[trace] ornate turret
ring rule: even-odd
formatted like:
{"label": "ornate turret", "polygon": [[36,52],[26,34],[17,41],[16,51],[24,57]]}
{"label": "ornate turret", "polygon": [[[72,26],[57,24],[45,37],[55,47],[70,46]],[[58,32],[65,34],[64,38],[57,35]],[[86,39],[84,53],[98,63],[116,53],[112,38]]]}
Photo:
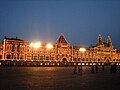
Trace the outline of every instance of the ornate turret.
{"label": "ornate turret", "polygon": [[108,34],[107,42],[108,46],[112,46],[112,44],[110,36]]}
{"label": "ornate turret", "polygon": [[102,45],[103,43],[101,35],[99,33],[98,38],[98,45]]}

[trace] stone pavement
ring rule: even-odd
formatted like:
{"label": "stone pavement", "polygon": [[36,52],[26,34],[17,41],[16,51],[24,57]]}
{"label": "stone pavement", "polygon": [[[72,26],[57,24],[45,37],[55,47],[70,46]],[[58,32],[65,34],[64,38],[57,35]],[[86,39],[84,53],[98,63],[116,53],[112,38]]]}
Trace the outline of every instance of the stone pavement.
{"label": "stone pavement", "polygon": [[102,71],[102,67],[98,67],[98,73],[94,72],[95,73],[91,73],[91,67],[85,66],[84,65],[82,73],[83,74],[79,73],[74,74],[73,71],[73,67],[0,67],[0,90],[120,90],[120,67],[117,67],[117,72],[115,73],[111,73],[110,71],[110,67],[108,66],[105,67],[105,71],[103,73]]}

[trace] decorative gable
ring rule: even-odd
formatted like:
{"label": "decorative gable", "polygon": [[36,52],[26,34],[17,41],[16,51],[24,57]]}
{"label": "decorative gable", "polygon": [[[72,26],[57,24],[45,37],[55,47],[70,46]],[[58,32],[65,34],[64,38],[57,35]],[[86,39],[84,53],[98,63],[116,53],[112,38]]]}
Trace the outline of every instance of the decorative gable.
{"label": "decorative gable", "polygon": [[68,44],[68,43],[63,34],[60,34],[60,35],[57,41],[56,40],[56,44]]}

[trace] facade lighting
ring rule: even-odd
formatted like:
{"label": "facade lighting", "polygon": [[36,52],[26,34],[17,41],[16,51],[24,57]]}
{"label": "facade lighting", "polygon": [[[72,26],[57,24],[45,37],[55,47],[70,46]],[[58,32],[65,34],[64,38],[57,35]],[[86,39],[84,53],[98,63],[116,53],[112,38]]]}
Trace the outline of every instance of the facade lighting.
{"label": "facade lighting", "polygon": [[79,51],[81,52],[85,52],[87,50],[84,48],[80,48]]}
{"label": "facade lighting", "polygon": [[47,48],[50,49],[54,48],[53,47],[53,45],[51,44],[47,44]]}
{"label": "facade lighting", "polygon": [[41,43],[39,42],[35,43],[34,44],[34,48],[39,48],[41,45]]}
{"label": "facade lighting", "polygon": [[34,42],[30,43],[30,47],[33,47],[33,43]]}
{"label": "facade lighting", "polygon": [[42,45],[41,44],[40,42],[32,43],[34,42],[30,43],[30,47],[38,48]]}

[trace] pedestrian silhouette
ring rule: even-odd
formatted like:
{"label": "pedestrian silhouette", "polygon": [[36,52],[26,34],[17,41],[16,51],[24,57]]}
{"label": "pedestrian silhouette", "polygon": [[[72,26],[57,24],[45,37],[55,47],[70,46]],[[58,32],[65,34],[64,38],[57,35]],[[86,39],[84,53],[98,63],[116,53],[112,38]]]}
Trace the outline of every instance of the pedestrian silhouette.
{"label": "pedestrian silhouette", "polygon": [[81,72],[81,68],[78,66],[78,72],[80,73]]}
{"label": "pedestrian silhouette", "polygon": [[98,71],[98,66],[97,65],[95,66],[96,72],[97,74]]}
{"label": "pedestrian silhouette", "polygon": [[73,69],[73,72],[75,75],[76,71],[76,65]]}
{"label": "pedestrian silhouette", "polygon": [[102,65],[102,70],[104,73],[104,65]]}
{"label": "pedestrian silhouette", "polygon": [[91,70],[92,74],[94,71],[94,66],[92,65]]}
{"label": "pedestrian silhouette", "polygon": [[116,72],[116,64],[114,64],[114,72]]}
{"label": "pedestrian silhouette", "polygon": [[81,66],[81,71],[82,69],[82,64]]}
{"label": "pedestrian silhouette", "polygon": [[78,71],[79,75],[82,75],[82,65],[80,66],[78,66]]}
{"label": "pedestrian silhouette", "polygon": [[113,70],[114,68],[112,64],[110,70],[111,72],[115,71]]}
{"label": "pedestrian silhouette", "polygon": [[116,64],[112,64],[114,65],[111,65],[110,71],[112,72],[116,72]]}

